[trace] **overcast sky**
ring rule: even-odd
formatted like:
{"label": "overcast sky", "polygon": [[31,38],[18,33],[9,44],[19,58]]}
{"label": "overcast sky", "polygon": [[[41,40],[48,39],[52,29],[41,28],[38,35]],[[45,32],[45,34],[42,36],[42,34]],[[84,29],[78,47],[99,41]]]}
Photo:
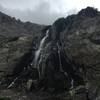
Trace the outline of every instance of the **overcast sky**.
{"label": "overcast sky", "polygon": [[88,7],[86,6],[91,6],[99,9],[100,11],[100,0],[0,0],[0,11],[1,11],[7,14],[20,19],[23,21],[30,21],[35,23],[44,24],[52,24],[57,18],[61,17],[65,17],[70,14],[76,13],[83,8]]}

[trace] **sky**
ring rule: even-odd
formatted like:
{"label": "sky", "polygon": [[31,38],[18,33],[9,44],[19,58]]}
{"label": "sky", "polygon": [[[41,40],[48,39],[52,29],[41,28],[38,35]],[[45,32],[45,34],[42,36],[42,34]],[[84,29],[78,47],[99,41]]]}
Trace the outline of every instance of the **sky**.
{"label": "sky", "polygon": [[17,19],[19,19],[23,21],[29,21],[34,23],[43,24],[48,25],[46,24],[51,24],[57,19],[61,17],[65,17],[72,14],[75,14],[82,9],[88,7],[86,6],[91,6],[97,8],[99,11],[100,9],[100,0],[0,0],[0,11],[9,15],[16,18]]}

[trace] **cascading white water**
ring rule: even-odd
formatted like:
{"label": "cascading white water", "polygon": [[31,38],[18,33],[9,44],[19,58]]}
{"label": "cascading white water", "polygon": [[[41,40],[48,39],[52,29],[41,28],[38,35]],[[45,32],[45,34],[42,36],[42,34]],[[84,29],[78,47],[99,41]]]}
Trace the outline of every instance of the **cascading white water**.
{"label": "cascading white water", "polygon": [[[38,66],[38,64],[37,64],[40,54],[40,53],[42,49],[46,39],[49,35],[49,28],[46,32],[46,36],[44,36],[40,43],[38,50],[35,52],[35,66],[38,70],[39,69]],[[7,88],[11,88],[15,83],[16,81],[20,76],[19,76],[15,78]],[[33,61],[30,65],[32,66],[33,65]],[[40,70],[39,73],[40,74]],[[41,75],[39,75],[39,76],[40,76]]]}
{"label": "cascading white water", "polygon": [[73,89],[74,87],[74,81],[75,80],[71,79],[71,88],[69,89]]}
{"label": "cascading white water", "polygon": [[35,67],[37,67],[37,63],[40,55],[40,53],[42,49],[46,39],[49,35],[49,28],[46,32],[46,34],[41,41],[38,49],[35,53]]}
{"label": "cascading white water", "polygon": [[16,77],[7,88],[9,89],[10,88],[15,84],[15,81],[19,78],[17,77]]}

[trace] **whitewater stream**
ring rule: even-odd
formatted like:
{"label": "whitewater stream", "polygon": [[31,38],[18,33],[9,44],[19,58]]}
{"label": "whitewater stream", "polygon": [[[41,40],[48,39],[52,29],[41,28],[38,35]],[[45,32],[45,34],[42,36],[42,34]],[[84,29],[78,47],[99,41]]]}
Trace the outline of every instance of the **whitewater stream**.
{"label": "whitewater stream", "polygon": [[[38,64],[39,66],[38,61],[41,54],[41,51],[43,48],[45,41],[49,35],[49,28],[46,32],[46,34],[42,39],[40,42],[40,44],[37,51],[35,53],[35,61],[34,59],[35,63],[34,61],[35,67],[36,68],[37,68],[39,72],[39,68]],[[40,75],[40,72],[39,73]]]}

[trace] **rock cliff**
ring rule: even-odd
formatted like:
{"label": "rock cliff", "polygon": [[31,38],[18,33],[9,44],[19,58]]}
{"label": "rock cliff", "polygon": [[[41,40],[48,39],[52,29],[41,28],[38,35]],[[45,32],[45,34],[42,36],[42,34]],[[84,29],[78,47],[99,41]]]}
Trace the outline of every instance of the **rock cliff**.
{"label": "rock cliff", "polygon": [[[100,80],[99,82],[100,76],[100,65],[99,61],[100,49],[99,41],[100,43],[99,36],[99,31],[100,24],[99,26],[100,16],[100,12],[96,11],[98,10],[91,7],[87,7],[86,9],[81,10],[78,14],[69,16],[66,18],[61,18],[54,22],[54,23],[49,29],[49,36],[46,41],[47,41],[44,47],[41,52],[39,63],[39,65],[38,65],[40,69],[37,69],[40,71],[42,79],[42,82],[44,79],[44,86],[46,86],[46,88],[51,87],[58,89],[56,90],[66,89],[70,90],[72,86],[73,87],[84,86],[86,90],[85,92],[86,94],[86,98],[92,100],[92,98],[97,98],[95,99],[99,100],[100,92]],[[88,97],[87,95],[88,93]]]}

